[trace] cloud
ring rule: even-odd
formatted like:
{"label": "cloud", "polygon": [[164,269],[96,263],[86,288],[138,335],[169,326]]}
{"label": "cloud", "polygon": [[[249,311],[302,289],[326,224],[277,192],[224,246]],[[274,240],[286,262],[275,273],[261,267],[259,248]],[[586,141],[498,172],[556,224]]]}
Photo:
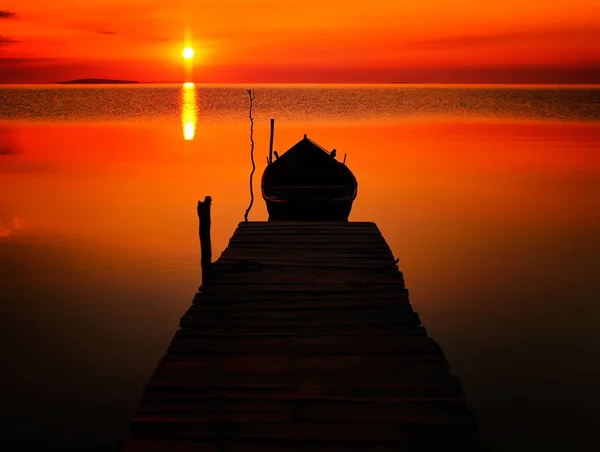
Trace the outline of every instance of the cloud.
{"label": "cloud", "polygon": [[0,10],[0,19],[15,19],[17,18],[17,14],[13,12],[4,10]]}
{"label": "cloud", "polygon": [[407,44],[405,48],[424,50],[447,50],[477,47],[481,47],[510,44],[515,44],[549,39],[554,40],[559,40],[577,37],[581,38],[586,37],[592,39],[600,37],[600,29],[594,28],[564,28],[566,29],[546,30],[537,30],[517,32],[465,35],[452,36],[416,41]]}
{"label": "cloud", "polygon": [[108,35],[116,35],[117,33],[113,31],[105,30],[92,30],[93,32],[97,34]]}
{"label": "cloud", "polygon": [[5,46],[12,44],[20,43],[22,41],[17,40],[4,36],[0,35],[0,47]]}
{"label": "cloud", "polygon": [[11,58],[4,58],[0,59],[0,70],[4,70],[10,67],[23,65],[24,66],[41,64],[45,64],[55,62],[60,60],[53,58],[38,58],[16,57]]}

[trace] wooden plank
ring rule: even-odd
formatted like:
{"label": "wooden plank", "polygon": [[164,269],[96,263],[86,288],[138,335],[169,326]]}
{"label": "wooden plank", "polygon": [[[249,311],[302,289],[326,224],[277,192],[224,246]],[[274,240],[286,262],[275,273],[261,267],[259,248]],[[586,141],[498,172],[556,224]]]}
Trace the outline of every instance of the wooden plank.
{"label": "wooden plank", "polygon": [[219,372],[239,373],[248,372],[276,372],[289,374],[306,373],[344,373],[351,379],[354,371],[366,374],[370,371],[411,372],[416,369],[438,371],[449,376],[449,366],[441,354],[430,356],[432,355],[365,355],[349,356],[345,355],[285,356],[250,356],[241,354],[220,356],[210,355],[203,355],[189,361],[161,362],[157,368],[162,369],[169,369],[173,371],[205,371],[218,368]]}
{"label": "wooden plank", "polygon": [[142,434],[148,437],[188,438],[251,439],[287,439],[320,440],[372,441],[379,442],[399,441],[410,442],[416,441],[427,442],[435,438],[435,442],[441,445],[446,441],[474,441],[476,430],[473,426],[438,425],[433,431],[431,426],[426,424],[400,423],[330,423],[300,422],[214,422],[173,420],[173,422],[134,422],[132,428],[133,434]]}
{"label": "wooden plank", "polygon": [[243,293],[233,290],[226,290],[220,287],[217,291],[210,288],[204,288],[202,292],[198,292],[193,299],[194,303],[207,302],[232,301],[237,301],[241,300],[250,302],[265,301],[295,301],[299,302],[304,301],[312,301],[316,302],[323,301],[370,300],[376,301],[381,300],[401,300],[408,295],[408,288],[378,288],[374,289],[368,288],[364,290],[346,291],[337,292],[333,291],[322,291],[316,290],[308,293],[304,291],[279,293],[275,291],[257,289],[249,293]]}
{"label": "wooden plank", "polygon": [[301,243],[297,242],[281,243],[271,243],[267,246],[263,243],[237,241],[229,244],[227,250],[244,251],[250,251],[253,253],[268,252],[276,253],[295,251],[309,255],[331,255],[332,258],[337,255],[352,254],[359,254],[366,257],[370,254],[382,256],[391,253],[391,249],[383,243],[369,243],[359,242],[348,244],[343,244],[336,242],[323,242],[311,243],[307,242]]}
{"label": "wooden plank", "polygon": [[386,252],[382,252],[375,254],[338,253],[334,255],[328,252],[308,252],[284,249],[278,251],[270,250],[255,250],[251,252],[240,249],[226,249],[214,264],[222,260],[226,260],[239,261],[235,264],[250,268],[261,267],[256,265],[257,262],[263,263],[274,262],[323,263],[323,259],[328,263],[357,263],[380,265],[395,260]]}
{"label": "wooden plank", "polygon": [[[294,355],[290,356],[278,355],[268,355],[234,354],[222,355],[208,354],[200,352],[196,353],[192,351],[191,353],[177,354],[165,354],[160,362],[183,361],[197,365],[201,363],[206,363],[203,365],[218,365],[223,360],[235,360],[240,363],[246,360],[251,360],[256,363],[263,363],[275,360],[279,363],[285,363],[290,361],[295,363],[302,362],[329,362],[333,361],[343,363],[347,360],[354,360],[348,362],[351,364],[358,360],[362,360],[365,366],[371,363],[391,363],[394,365],[405,365],[415,362],[434,362],[444,366],[448,365],[443,354],[419,354],[387,355],[383,354],[377,355],[345,355],[335,354],[331,355],[323,354],[311,356],[305,355]],[[236,335],[231,335],[231,337],[236,337]],[[216,337],[212,335],[209,337]]]}
{"label": "wooden plank", "polygon": [[451,377],[447,363],[443,360],[414,360],[410,361],[343,359],[303,359],[296,362],[292,359],[280,360],[275,357],[258,359],[240,358],[227,359],[223,359],[192,361],[174,360],[162,361],[154,372],[152,379],[156,383],[187,386],[192,385],[208,386],[217,383],[231,387],[253,385],[292,387],[309,387],[321,384],[328,386],[337,385],[351,387],[392,387],[414,381],[439,385],[449,382]]}
{"label": "wooden plank", "polygon": [[381,272],[377,273],[349,272],[344,273],[334,270],[330,272],[315,272],[313,267],[305,271],[296,271],[292,268],[288,271],[281,268],[271,270],[266,268],[261,271],[253,272],[213,271],[211,286],[224,285],[230,286],[237,285],[263,285],[268,287],[272,285],[299,285],[304,284],[312,287],[324,285],[340,285],[355,284],[385,285],[390,284],[404,287],[403,275],[398,272]]}
{"label": "wooden plank", "polygon": [[238,228],[253,227],[266,228],[273,227],[271,228],[308,227],[333,227],[337,226],[348,227],[358,227],[362,226],[373,227],[377,227],[376,223],[372,222],[348,221],[249,221],[247,222],[242,222],[238,223]]}
{"label": "wooden plank", "polygon": [[404,309],[412,312],[412,308],[407,297],[377,299],[369,298],[361,299],[357,298],[351,299],[342,299],[332,300],[314,299],[302,300],[281,298],[276,300],[216,300],[204,299],[199,296],[190,309],[191,310],[198,306],[196,309],[200,311],[242,310],[260,310],[271,309],[278,310],[301,309],[325,309],[340,308],[345,309],[368,308],[391,308]]}
{"label": "wooden plank", "polygon": [[224,398],[272,398],[295,399],[323,399],[334,400],[367,401],[379,400],[388,401],[421,398],[464,398],[463,389],[459,379],[451,375],[448,381],[441,382],[398,381],[394,387],[373,386],[360,387],[335,384],[327,385],[322,382],[318,385],[304,385],[300,387],[290,387],[276,386],[272,384],[231,386],[225,385],[218,381],[210,385],[201,385],[188,381],[186,385],[180,386],[174,386],[168,383],[161,383],[151,380],[146,387],[143,397],[174,397],[197,398],[215,397]]}
{"label": "wooden plank", "polygon": [[295,257],[305,259],[315,258],[320,256],[330,260],[337,258],[358,259],[387,259],[389,254],[391,254],[391,250],[383,245],[363,243],[349,246],[341,246],[337,244],[327,243],[322,243],[314,244],[306,243],[304,247],[295,243],[289,245],[285,244],[273,244],[273,246],[265,246],[251,242],[242,243],[236,242],[227,247],[220,256],[234,258],[232,257],[242,255],[250,256],[247,260],[251,261],[263,257]]}
{"label": "wooden plank", "polygon": [[134,419],[138,421],[161,421],[172,422],[179,420],[190,422],[223,421],[238,422],[260,421],[267,422],[292,420],[326,422],[400,422],[458,425],[471,425],[473,418],[466,408],[465,401],[448,401],[384,402],[357,402],[326,400],[299,400],[295,401],[278,399],[214,399],[194,400],[177,398],[175,399],[163,399],[161,404],[143,402]]}
{"label": "wooden plank", "polygon": [[295,231],[299,230],[306,231],[334,231],[338,230],[347,231],[355,231],[359,232],[368,231],[373,231],[380,232],[376,224],[360,224],[348,223],[326,224],[328,223],[310,224],[302,225],[300,222],[293,225],[281,226],[276,226],[265,224],[254,226],[245,226],[241,224],[236,228],[235,232],[257,232],[266,231],[278,233],[284,233],[288,231]]}
{"label": "wooden plank", "polygon": [[293,296],[296,294],[303,294],[304,297],[310,294],[329,294],[334,293],[339,295],[344,294],[349,294],[361,292],[364,294],[389,293],[395,290],[401,290],[405,288],[403,283],[398,282],[393,282],[386,284],[371,284],[367,282],[355,281],[354,282],[321,284],[272,284],[266,285],[245,283],[228,285],[222,282],[221,284],[204,288],[202,292],[214,298],[223,297],[230,297],[235,296],[239,298],[247,298],[251,293],[260,294],[275,294],[280,297],[283,295],[288,296]]}
{"label": "wooden plank", "polygon": [[250,238],[254,238],[275,237],[279,238],[286,237],[296,237],[300,234],[310,237],[315,236],[326,236],[329,238],[334,239],[353,236],[360,237],[376,238],[383,242],[383,237],[379,231],[375,229],[365,229],[361,230],[351,229],[339,229],[295,229],[297,230],[282,229],[274,230],[238,229],[234,232],[233,237],[241,239]]}
{"label": "wooden plank", "polygon": [[260,250],[228,249],[212,264],[220,264],[227,260],[232,262],[227,264],[251,270],[258,270],[267,264],[272,262],[313,263],[322,265],[334,263],[347,264],[362,264],[385,265],[395,261],[392,253],[388,251],[384,251],[370,254],[365,253],[361,254],[350,254],[343,252],[335,253],[319,251],[312,251],[285,249],[277,250]]}
{"label": "wooden plank", "polygon": [[241,441],[231,440],[204,441],[196,440],[191,441],[155,439],[149,440],[132,438],[123,444],[121,451],[126,452],[258,452],[366,452],[398,452],[401,448],[402,452],[424,452],[420,446],[403,443],[368,443],[368,444],[343,441],[309,441],[295,440],[291,441],[279,440],[266,441],[245,439]]}
{"label": "wooden plank", "polygon": [[358,254],[366,258],[370,256],[376,258],[386,258],[390,255],[393,255],[391,249],[383,244],[358,242],[350,244],[342,244],[334,242],[308,243],[309,242],[299,243],[295,242],[283,243],[272,243],[267,246],[263,243],[249,242],[236,242],[228,244],[227,252],[236,253],[256,253],[256,257],[260,257],[261,253],[272,253],[275,255],[282,255],[285,253],[296,252],[300,255],[311,256],[323,256],[329,259],[334,259],[338,256],[343,257],[348,254]]}
{"label": "wooden plank", "polygon": [[238,325],[233,328],[226,325],[203,325],[195,329],[189,329],[203,334],[213,336],[318,336],[320,337],[334,335],[343,336],[349,335],[358,336],[383,335],[414,336],[427,336],[427,331],[423,326],[403,325],[314,325],[278,325]]}
{"label": "wooden plank", "polygon": [[409,336],[396,340],[390,340],[390,336],[372,336],[368,337],[356,336],[337,336],[329,338],[327,342],[318,337],[305,336],[291,337],[217,337],[211,338],[195,337],[179,330],[168,349],[168,353],[200,353],[285,355],[290,354],[371,354],[423,354],[442,353],[439,347],[431,338]]}
{"label": "wooden plank", "polygon": [[355,243],[366,244],[371,243],[381,245],[385,243],[382,238],[371,235],[360,236],[356,234],[339,236],[334,239],[330,236],[326,235],[269,235],[259,236],[251,235],[242,237],[232,236],[229,242],[231,244],[240,244],[251,243],[266,246],[279,243],[286,244],[290,243],[297,244],[303,243],[310,244],[330,243],[334,241],[337,246],[346,244],[350,246]]}
{"label": "wooden plank", "polygon": [[323,227],[300,227],[278,228],[237,228],[234,232],[234,234],[247,234],[251,235],[256,234],[289,235],[310,234],[327,234],[325,235],[340,234],[344,235],[353,234],[372,234],[381,236],[381,231],[376,227],[351,227],[347,226]]}
{"label": "wooden plank", "polygon": [[[338,259],[334,262],[329,262],[314,258],[302,260],[298,259],[295,260],[282,258],[273,258],[267,259],[254,259],[258,263],[263,267],[274,267],[279,268],[284,267],[293,267],[298,271],[302,271],[303,268],[309,268],[313,269],[317,268],[336,269],[336,270],[343,269],[398,269],[393,259],[365,259],[361,260],[357,259]],[[213,267],[214,271],[220,271],[225,268],[230,268],[240,263],[241,257],[229,258],[221,256]]]}
{"label": "wooden plank", "polygon": [[188,317],[203,317],[209,321],[236,318],[252,318],[298,320],[328,320],[332,318],[348,320],[353,319],[361,319],[388,318],[392,317],[396,320],[402,318],[402,324],[420,324],[418,314],[413,311],[411,305],[404,305],[381,307],[364,306],[354,307],[304,307],[281,309],[211,309],[197,304],[191,306],[184,315]]}
{"label": "wooden plank", "polygon": [[217,396],[209,392],[195,392],[193,388],[186,388],[181,391],[164,391],[158,388],[158,392],[151,394],[145,394],[140,401],[140,409],[146,411],[193,410],[198,409],[225,410],[258,411],[281,410],[285,411],[291,409],[299,410],[306,403],[322,403],[384,404],[397,403],[403,405],[432,405],[451,404],[466,407],[465,397],[461,395],[449,397],[421,396],[413,397],[409,396],[399,397],[361,397],[350,394],[346,396],[317,394],[310,388],[302,390],[288,391],[282,389],[279,393],[267,394],[246,393],[244,388],[229,388],[221,389],[229,392],[222,392]]}
{"label": "wooden plank", "polygon": [[301,315],[286,317],[266,317],[232,316],[228,317],[206,316],[183,316],[179,323],[182,328],[200,328],[214,326],[227,326],[233,328],[244,326],[301,326],[305,325],[324,326],[344,326],[357,325],[355,326],[382,325],[399,326],[403,325],[416,326],[420,325],[420,321],[416,315],[398,315],[386,317],[379,317],[365,318],[361,316],[352,316],[322,318],[320,315]]}
{"label": "wooden plank", "polygon": [[300,293],[280,294],[268,292],[254,296],[245,295],[244,297],[230,296],[232,291],[214,290],[207,289],[196,293],[193,299],[193,303],[229,301],[236,302],[275,301],[282,303],[332,303],[355,302],[358,300],[365,303],[374,302],[385,300],[391,301],[395,300],[402,301],[408,301],[409,295],[409,290],[405,287],[391,290],[360,291],[351,293],[341,292],[343,293],[320,292],[316,291],[309,294]]}

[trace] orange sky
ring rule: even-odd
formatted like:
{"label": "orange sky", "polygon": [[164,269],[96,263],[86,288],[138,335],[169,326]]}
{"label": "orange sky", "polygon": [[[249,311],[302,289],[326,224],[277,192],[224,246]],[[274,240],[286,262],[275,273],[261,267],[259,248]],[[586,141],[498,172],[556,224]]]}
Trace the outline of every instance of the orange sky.
{"label": "orange sky", "polygon": [[0,83],[54,82],[59,80],[88,77],[125,78],[146,81],[182,81],[185,77],[180,51],[187,43],[196,49],[193,78],[197,82],[407,82],[600,83],[600,0],[594,0],[426,0],[411,2],[395,0],[373,0],[353,3],[347,0],[85,0],[3,0],[0,6]]}

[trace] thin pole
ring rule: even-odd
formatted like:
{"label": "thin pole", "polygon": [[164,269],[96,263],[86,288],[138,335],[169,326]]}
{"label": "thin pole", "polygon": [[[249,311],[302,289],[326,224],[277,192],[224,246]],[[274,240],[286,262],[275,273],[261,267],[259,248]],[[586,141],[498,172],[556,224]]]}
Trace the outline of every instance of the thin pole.
{"label": "thin pole", "polygon": [[210,272],[212,263],[212,251],[210,230],[211,228],[211,205],[212,199],[210,196],[206,196],[204,202],[198,201],[197,211],[199,219],[199,232],[201,252],[202,285],[200,289],[204,286],[210,285],[211,280],[211,276]]}
{"label": "thin pole", "polygon": [[247,90],[249,97],[249,109],[250,131],[250,154],[252,166],[252,170],[250,174],[250,179],[249,183],[250,189],[250,202],[248,207],[245,212],[244,217],[244,221],[248,223],[248,216],[251,209],[254,201],[253,184],[253,176],[256,168],[254,160],[254,145],[255,145],[253,136],[254,124],[254,119],[252,113],[253,102],[255,98],[254,91],[252,90]]}
{"label": "thin pole", "polygon": [[274,131],[274,125],[275,119],[271,117],[270,122],[270,137],[269,156],[269,164],[272,163],[273,155],[273,151]]}

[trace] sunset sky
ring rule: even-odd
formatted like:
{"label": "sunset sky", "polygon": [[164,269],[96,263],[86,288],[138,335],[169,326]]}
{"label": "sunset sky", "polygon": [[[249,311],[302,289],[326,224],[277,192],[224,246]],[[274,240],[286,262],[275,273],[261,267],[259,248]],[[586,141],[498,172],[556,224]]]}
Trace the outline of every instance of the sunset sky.
{"label": "sunset sky", "polygon": [[0,83],[40,83],[88,77],[182,82],[185,76],[181,50],[188,45],[195,49],[193,81],[213,83],[260,82],[451,82],[514,83],[600,83],[600,0],[424,0],[420,1],[378,0],[350,2],[346,0],[169,0],[0,0]]}

